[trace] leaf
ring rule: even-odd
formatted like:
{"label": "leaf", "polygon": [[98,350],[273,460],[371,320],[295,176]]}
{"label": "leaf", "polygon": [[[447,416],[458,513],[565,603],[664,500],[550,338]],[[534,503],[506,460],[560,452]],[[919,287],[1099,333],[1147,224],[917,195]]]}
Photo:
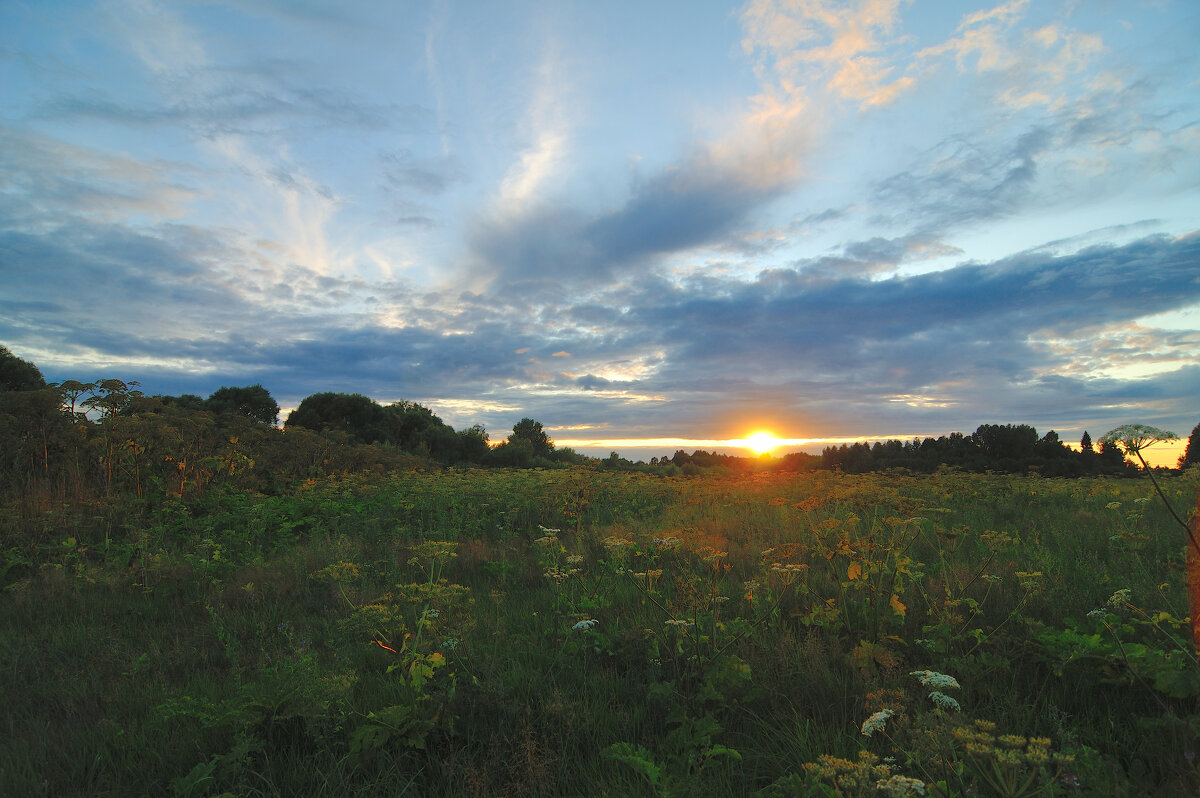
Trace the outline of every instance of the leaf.
{"label": "leaf", "polygon": [[897,595],[893,594],[890,600],[890,604],[893,609],[899,616],[904,617],[906,613],[906,605],[902,603]]}
{"label": "leaf", "polygon": [[847,573],[848,580],[855,580],[861,578],[862,574],[862,565],[857,562],[853,562],[848,566]]}
{"label": "leaf", "polygon": [[735,749],[718,744],[711,747],[706,755],[710,758],[718,756],[727,756],[738,760],[742,760],[742,755]]}
{"label": "leaf", "polygon": [[658,786],[662,778],[661,768],[653,760],[653,755],[641,745],[635,746],[627,742],[620,742],[611,745],[603,751],[603,755],[629,766],[646,776],[653,786]]}

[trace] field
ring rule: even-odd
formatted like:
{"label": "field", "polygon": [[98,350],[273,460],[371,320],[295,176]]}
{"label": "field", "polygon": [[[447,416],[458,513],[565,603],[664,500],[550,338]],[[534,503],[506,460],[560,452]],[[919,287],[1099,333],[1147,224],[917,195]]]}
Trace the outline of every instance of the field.
{"label": "field", "polygon": [[[0,595],[0,796],[917,795],[916,779],[930,795],[1200,795],[1200,671],[1191,645],[1183,567],[1185,538],[1147,481],[1131,479],[1052,480],[1033,476],[801,473],[672,479],[580,467],[556,470],[417,470],[316,480],[274,497],[230,489],[181,500],[7,509]],[[1159,480],[1181,514],[1193,506],[1198,482],[1195,471]]]}

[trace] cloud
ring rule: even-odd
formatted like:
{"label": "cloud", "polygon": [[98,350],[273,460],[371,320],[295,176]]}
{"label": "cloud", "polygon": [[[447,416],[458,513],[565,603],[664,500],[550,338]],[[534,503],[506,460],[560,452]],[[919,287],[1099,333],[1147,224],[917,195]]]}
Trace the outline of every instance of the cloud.
{"label": "cloud", "polygon": [[79,146],[20,127],[0,124],[0,182],[7,187],[0,200],[6,206],[8,225],[21,220],[36,224],[45,220],[44,210],[51,210],[53,215],[69,214],[98,219],[110,219],[120,216],[179,217],[197,196],[196,190],[179,179],[182,174],[194,178],[196,171],[184,165],[165,161],[140,161],[125,155],[107,153]]}
{"label": "cloud", "polygon": [[919,229],[944,231],[969,221],[975,222],[1003,217],[1028,204],[1038,175],[1039,158],[1054,146],[1057,137],[1049,130],[1041,126],[1028,129],[1014,140],[996,143],[958,136],[944,140],[924,154],[917,168],[890,176],[878,184],[873,204],[878,208],[877,221],[888,223],[903,222],[916,225]]}
{"label": "cloud", "polygon": [[994,73],[995,98],[1002,104],[1018,110],[1038,106],[1054,107],[1064,102],[1063,85],[1072,77],[1087,69],[1105,49],[1100,35],[1073,30],[1060,23],[1053,23],[1034,29],[1019,27],[1029,4],[1028,0],[1013,0],[990,9],[966,15],[949,39],[921,50],[916,55],[916,61],[933,65],[950,56],[961,73],[973,69],[978,74]]}
{"label": "cloud", "polygon": [[383,179],[387,185],[406,194],[440,194],[456,183],[464,179],[463,166],[452,156],[418,157],[407,149],[380,155],[383,166]]}
{"label": "cloud", "polygon": [[799,87],[821,82],[837,95],[859,101],[862,108],[889,104],[916,83],[912,76],[895,76],[896,68],[887,55],[892,46],[889,38],[897,26],[901,9],[912,0],[862,0],[848,5],[827,0],[752,0],[741,14],[744,31],[743,48],[747,53],[758,55],[760,72],[774,71],[782,86]]}

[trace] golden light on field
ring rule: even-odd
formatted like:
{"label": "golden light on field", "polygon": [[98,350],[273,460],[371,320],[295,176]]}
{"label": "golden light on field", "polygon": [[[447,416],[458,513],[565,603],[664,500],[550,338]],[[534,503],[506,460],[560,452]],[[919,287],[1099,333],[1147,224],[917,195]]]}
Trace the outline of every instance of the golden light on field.
{"label": "golden light on field", "polygon": [[756,453],[760,455],[768,453],[781,444],[781,441],[770,432],[765,430],[758,430],[747,436],[743,441],[744,446],[752,450]]}

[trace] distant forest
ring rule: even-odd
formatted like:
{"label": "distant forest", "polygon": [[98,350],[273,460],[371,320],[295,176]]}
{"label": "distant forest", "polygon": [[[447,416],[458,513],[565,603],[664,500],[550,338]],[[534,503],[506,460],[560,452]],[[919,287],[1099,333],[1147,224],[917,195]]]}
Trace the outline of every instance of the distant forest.
{"label": "distant forest", "polygon": [[[279,406],[263,386],[222,387],[208,396],[145,396],[137,383],[112,379],[48,384],[37,367],[0,346],[0,498],[69,495],[75,498],[154,495],[197,496],[224,485],[273,494],[305,480],[330,474],[409,467],[454,466],[552,468],[578,465],[670,475],[727,471],[831,469],[854,473],[892,469],[929,473],[948,467],[973,472],[1034,472],[1047,476],[1121,475],[1137,471],[1114,444],[1094,445],[1085,431],[1079,452],[1067,447],[1052,430],[1041,437],[1028,425],[983,425],[970,435],[955,433],[935,439],[865,443],[826,448],[821,454],[792,453],[779,457],[739,457],[700,450],[633,463],[614,452],[606,459],[589,458],[553,444],[540,422],[525,417],[496,445],[481,425],[455,431],[425,406],[405,400],[384,406],[361,394],[319,393],[306,397],[279,428]],[[1200,460],[1197,424],[1179,466]]]}

